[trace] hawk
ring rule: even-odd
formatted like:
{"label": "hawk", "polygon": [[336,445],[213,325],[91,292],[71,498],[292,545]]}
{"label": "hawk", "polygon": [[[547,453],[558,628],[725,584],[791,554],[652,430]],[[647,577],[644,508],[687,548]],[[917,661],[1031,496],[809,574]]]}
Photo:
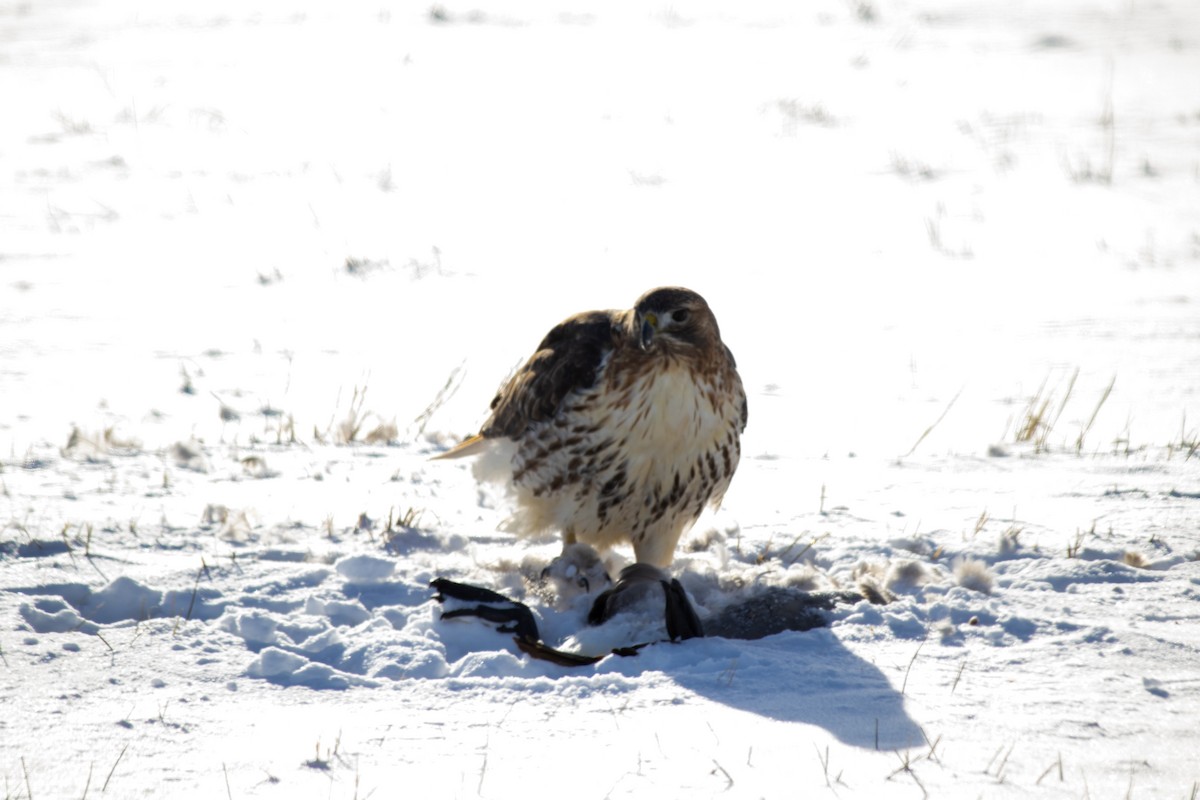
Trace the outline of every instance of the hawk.
{"label": "hawk", "polygon": [[709,504],[718,506],[740,461],[740,436],[747,422],[747,400],[732,353],[722,341],[715,316],[701,295],[681,287],[663,287],[646,292],[631,309],[576,313],[550,330],[535,352],[492,399],[491,413],[479,432],[437,458],[477,455],[476,475],[508,482],[515,491],[516,512],[505,529],[528,536],[551,530],[561,531],[565,550],[578,543],[603,550],[622,542],[631,543],[637,562],[666,568],[672,561],[677,543]]}

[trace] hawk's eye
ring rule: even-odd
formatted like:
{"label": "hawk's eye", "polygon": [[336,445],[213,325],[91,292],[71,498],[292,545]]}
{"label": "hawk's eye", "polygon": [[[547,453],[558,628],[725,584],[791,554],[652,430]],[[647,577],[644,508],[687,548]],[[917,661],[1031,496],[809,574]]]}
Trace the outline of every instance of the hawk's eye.
{"label": "hawk's eye", "polygon": [[683,323],[687,321],[690,315],[688,309],[679,309],[672,312],[671,319],[676,323]]}

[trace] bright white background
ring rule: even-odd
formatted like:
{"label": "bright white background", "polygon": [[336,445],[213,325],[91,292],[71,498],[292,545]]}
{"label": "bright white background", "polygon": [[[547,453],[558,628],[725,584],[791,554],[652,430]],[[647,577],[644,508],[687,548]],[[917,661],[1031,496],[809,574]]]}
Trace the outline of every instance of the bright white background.
{"label": "bright white background", "polygon": [[[113,2],[0,3],[0,433],[0,767],[7,796],[138,796],[386,797],[415,786],[452,797],[566,790],[575,796],[917,796],[1194,797],[1200,709],[1200,505],[1200,10],[1189,2],[814,2],[434,5]],[[710,300],[751,395],[743,464],[719,515],[701,520],[676,565],[704,611],[764,584],[847,588],[872,571],[899,596],[891,606],[843,609],[828,630],[748,642],[696,641],[573,672],[526,661],[487,627],[440,623],[425,584],[441,574],[519,594],[556,545],[502,536],[503,494],[476,488],[467,466],[425,459],[479,426],[495,388],[555,321],[584,308],[621,308],[659,284],[686,284]],[[578,618],[545,610],[546,633],[567,644]],[[1045,407],[1034,442],[1018,442],[1021,426]],[[973,558],[992,585],[985,594],[962,561]],[[338,431],[357,409],[357,435]]]}

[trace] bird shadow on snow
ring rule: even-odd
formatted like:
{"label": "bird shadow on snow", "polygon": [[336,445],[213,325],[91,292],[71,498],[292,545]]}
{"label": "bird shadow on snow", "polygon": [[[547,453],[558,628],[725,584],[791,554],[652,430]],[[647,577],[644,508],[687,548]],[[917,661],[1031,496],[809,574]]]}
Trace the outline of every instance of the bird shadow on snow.
{"label": "bird shadow on snow", "polygon": [[633,675],[659,669],[683,688],[721,704],[778,721],[802,723],[822,727],[848,746],[894,751],[923,744],[924,734],[905,709],[903,694],[896,690],[879,668],[847,649],[829,629],[817,629],[801,633],[789,632],[755,641],[708,638],[644,648],[636,658],[610,658],[604,663],[617,672]]}

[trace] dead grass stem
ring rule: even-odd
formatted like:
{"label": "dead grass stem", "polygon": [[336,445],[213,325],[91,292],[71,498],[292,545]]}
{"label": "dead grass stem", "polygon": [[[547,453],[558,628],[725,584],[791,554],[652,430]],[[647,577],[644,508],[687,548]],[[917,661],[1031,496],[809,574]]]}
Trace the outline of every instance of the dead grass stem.
{"label": "dead grass stem", "polygon": [[1081,452],[1085,437],[1092,427],[1101,409],[1109,397],[1115,385],[1116,376],[1115,373],[1110,382],[1102,394],[1086,425],[1083,426],[1076,440],[1076,451],[1077,455]]}
{"label": "dead grass stem", "polygon": [[416,435],[419,436],[423,434],[432,416],[454,396],[461,386],[465,375],[465,362],[460,362],[449,374],[444,384],[424,410],[414,419],[413,424],[416,428]]}
{"label": "dead grass stem", "polygon": [[918,438],[909,450],[901,458],[908,458],[928,436],[943,420],[962,394],[963,388],[961,388],[949,402],[938,417]]}

